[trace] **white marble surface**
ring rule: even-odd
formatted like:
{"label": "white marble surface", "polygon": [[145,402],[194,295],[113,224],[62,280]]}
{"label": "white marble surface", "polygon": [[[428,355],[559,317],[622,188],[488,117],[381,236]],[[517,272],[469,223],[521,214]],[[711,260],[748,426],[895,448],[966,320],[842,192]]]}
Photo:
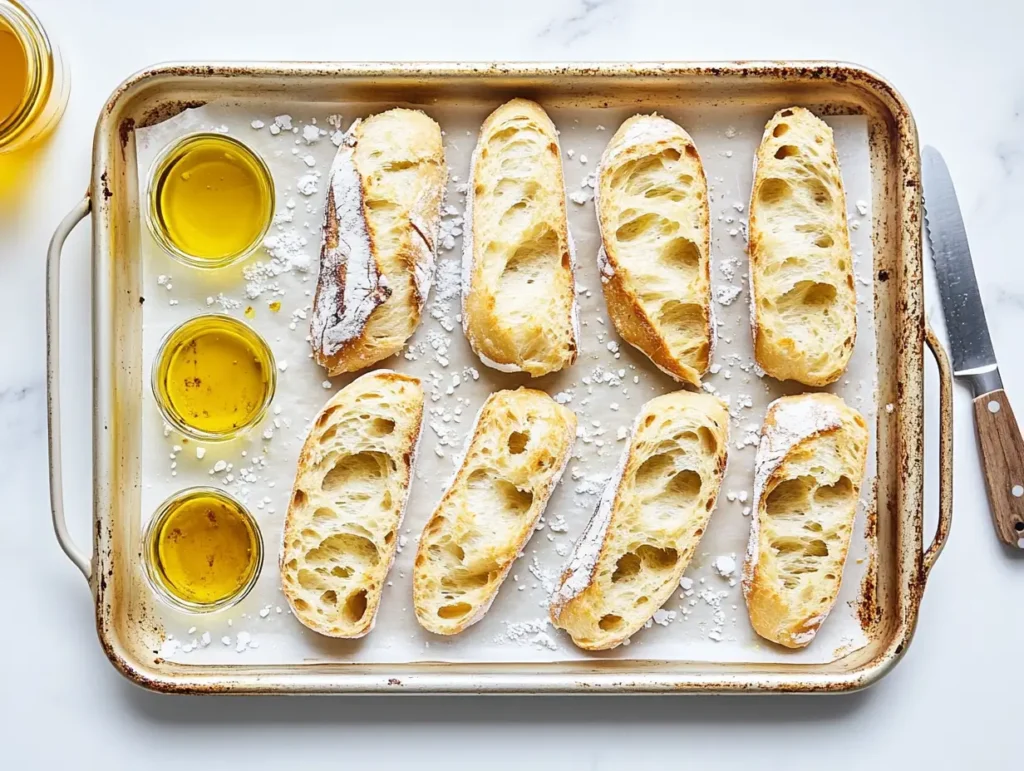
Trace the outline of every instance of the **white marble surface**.
{"label": "white marble surface", "polygon": [[[325,59],[376,60],[825,58],[856,61],[880,71],[901,89],[916,115],[922,140],[942,149],[956,180],[1008,393],[1024,405],[1024,368],[1018,342],[1024,318],[1024,276],[1015,226],[1024,202],[1024,61],[1019,54],[1024,5],[998,0],[907,2],[791,2],[779,7],[748,0],[706,4],[612,0],[522,0],[504,4],[454,0],[443,5],[405,0],[382,3],[179,0],[174,2],[34,0],[65,49],[74,77],[70,108],[55,137],[34,155],[17,198],[0,197],[0,491],[7,505],[0,521],[0,585],[8,589],[0,635],[0,742],[10,767],[99,767],[211,765],[259,769],[313,758],[350,767],[616,768],[630,761],[717,768],[801,766],[815,759],[833,768],[961,768],[974,761],[993,769],[1020,767],[1020,710],[1015,708],[1024,685],[1023,560],[1004,553],[991,531],[965,389],[956,390],[956,516],[952,539],[928,585],[916,638],[905,659],[887,679],[866,692],[842,698],[785,698],[236,700],[156,697],[129,685],[107,664],[96,642],[87,587],[56,546],[49,523],[45,442],[43,302],[44,251],[53,227],[86,189],[94,117],[112,88],[133,70],[162,60]],[[68,244],[65,276],[63,382],[66,406],[79,412],[65,425],[66,496],[72,530],[84,543],[88,535],[89,455],[88,233],[81,227]],[[929,372],[928,460],[935,469],[935,381]],[[929,313],[938,318],[935,294],[929,286]],[[11,175],[11,159],[2,158],[0,175]],[[936,506],[932,480],[928,491],[929,512]]]}

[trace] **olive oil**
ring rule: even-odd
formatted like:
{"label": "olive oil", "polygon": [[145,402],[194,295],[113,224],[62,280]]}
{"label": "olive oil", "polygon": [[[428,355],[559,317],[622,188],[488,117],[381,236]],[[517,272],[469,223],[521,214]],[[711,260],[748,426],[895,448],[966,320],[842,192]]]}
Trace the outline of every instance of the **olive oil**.
{"label": "olive oil", "polygon": [[269,346],[257,333],[241,321],[225,315],[211,314],[191,319],[171,332],[164,341],[154,363],[153,390],[159,406],[166,420],[185,434],[199,439],[214,440],[228,439],[259,422],[268,408],[276,386],[276,368]]}
{"label": "olive oil", "polygon": [[10,123],[24,105],[29,89],[29,76],[28,57],[23,44],[11,25],[0,16],[0,80],[0,126]]}
{"label": "olive oil", "polygon": [[222,491],[212,488],[192,488],[182,492],[163,504],[150,523],[145,536],[145,563],[148,577],[156,592],[173,604],[188,610],[201,611],[216,610],[237,602],[248,592],[258,577],[262,564],[262,542],[256,522],[240,503]]}
{"label": "olive oil", "polygon": [[[37,16],[17,0],[0,0],[0,153],[8,153],[25,148],[48,133],[62,116],[68,100],[70,81],[59,49],[43,28]],[[0,167],[0,191],[5,193],[18,182],[12,178],[14,169],[22,170],[24,166],[5,158]]]}
{"label": "olive oil", "polygon": [[156,239],[173,255],[191,265],[202,267],[219,267],[242,259],[259,246],[271,223],[274,207],[274,190],[271,174],[262,159],[253,151],[237,140],[221,134],[197,134],[186,137],[168,149],[156,163],[150,183],[150,225]]}

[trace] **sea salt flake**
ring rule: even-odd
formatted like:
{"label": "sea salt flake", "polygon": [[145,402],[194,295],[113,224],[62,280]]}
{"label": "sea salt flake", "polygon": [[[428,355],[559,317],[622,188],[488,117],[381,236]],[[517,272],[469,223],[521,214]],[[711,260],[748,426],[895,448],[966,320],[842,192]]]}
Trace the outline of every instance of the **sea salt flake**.
{"label": "sea salt flake", "polygon": [[732,304],[742,292],[742,287],[734,285],[728,285],[723,287],[719,287],[716,292],[716,299],[718,303],[724,306],[728,306]]}
{"label": "sea salt flake", "polygon": [[712,563],[712,567],[718,575],[724,578],[728,578],[735,574],[736,567],[736,563],[733,557],[727,555],[723,555],[715,558]]}
{"label": "sea salt flake", "polygon": [[675,611],[668,611],[660,608],[653,613],[652,622],[661,626],[668,626],[676,617]]}
{"label": "sea salt flake", "polygon": [[318,141],[320,137],[320,131],[315,125],[305,125],[302,130],[302,139],[308,144],[312,144]]}
{"label": "sea salt flake", "polygon": [[305,196],[310,196],[316,193],[318,189],[319,175],[315,173],[304,175],[297,180],[296,187],[299,193]]}

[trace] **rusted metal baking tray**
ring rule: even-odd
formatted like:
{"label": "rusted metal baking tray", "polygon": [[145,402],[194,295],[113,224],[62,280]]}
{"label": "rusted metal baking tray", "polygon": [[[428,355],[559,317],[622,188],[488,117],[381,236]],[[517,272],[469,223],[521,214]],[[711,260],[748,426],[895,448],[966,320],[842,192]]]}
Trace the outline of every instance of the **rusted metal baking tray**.
{"label": "rusted metal baking tray", "polygon": [[[91,584],[99,639],[111,663],[133,682],[158,691],[202,693],[484,693],[843,692],[871,685],[894,666],[911,641],[926,580],[949,534],[952,498],[951,378],[945,356],[925,323],[923,308],[920,167],[915,123],[904,100],[886,81],[861,67],[825,62],[740,62],[736,63],[580,64],[311,64],[165,65],[141,72],[121,84],[104,107],[96,127],[89,192],[59,226],[49,250],[47,309],[49,437],[53,520],[60,545]],[[339,106],[369,102],[434,107],[467,103],[496,105],[516,95],[572,109],[656,110],[682,104],[699,108],[801,104],[831,115],[860,115],[867,120],[871,176],[872,277],[877,404],[897,407],[879,411],[875,424],[877,474],[873,490],[866,490],[875,549],[861,604],[868,644],[827,664],[683,661],[633,658],[537,662],[425,662],[363,663],[336,658],[278,665],[192,664],[167,660],[154,651],[144,583],[138,577],[142,489],[140,425],[147,373],[143,367],[140,245],[144,230],[137,165],[136,129],[161,122],[189,107],[224,99],[314,103]],[[93,539],[91,554],[71,543],[65,523],[61,467],[58,322],[61,249],[71,229],[92,213],[93,327]],[[941,371],[938,532],[924,541],[923,408],[924,344],[927,340]]]}

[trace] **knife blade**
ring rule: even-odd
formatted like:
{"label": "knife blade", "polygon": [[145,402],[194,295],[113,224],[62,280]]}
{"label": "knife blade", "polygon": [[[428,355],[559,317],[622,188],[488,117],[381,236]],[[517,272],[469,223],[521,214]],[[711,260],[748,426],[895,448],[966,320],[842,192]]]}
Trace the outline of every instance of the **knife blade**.
{"label": "knife blade", "polygon": [[933,148],[927,146],[922,149],[922,172],[925,200],[925,226],[933,257],[953,360],[954,375],[970,376],[996,371],[997,364],[979,291],[965,228],[951,177],[941,154]]}
{"label": "knife blade", "polygon": [[1024,550],[1024,440],[1002,384],[982,304],[964,225],[951,178],[941,154],[933,148],[925,147],[922,152],[922,176],[924,187],[925,229],[932,252],[954,363],[954,374],[969,381],[974,392],[974,413],[983,471],[996,533],[1003,543]]}

